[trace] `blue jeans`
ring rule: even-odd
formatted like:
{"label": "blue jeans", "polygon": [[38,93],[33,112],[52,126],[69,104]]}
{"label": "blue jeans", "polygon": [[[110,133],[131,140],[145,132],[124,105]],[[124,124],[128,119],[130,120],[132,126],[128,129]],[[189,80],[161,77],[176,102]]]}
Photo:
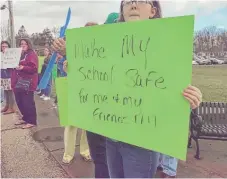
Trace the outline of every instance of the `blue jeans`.
{"label": "blue jeans", "polygon": [[92,159],[94,163],[95,169],[95,178],[109,178],[109,174],[107,165],[106,154],[106,137],[90,132],[87,131],[87,137],[90,153]]}
{"label": "blue jeans", "polygon": [[159,158],[159,153],[158,153],[135,146],[121,142],[116,142],[110,139],[107,139],[106,143],[107,153],[107,160],[109,172],[111,178],[153,178],[156,172],[158,164]]}
{"label": "blue jeans", "polygon": [[168,175],[171,176],[176,176],[177,173],[178,159],[168,156],[169,155],[160,154],[159,162],[160,161],[159,167],[161,167],[163,172]]}
{"label": "blue jeans", "polygon": [[51,92],[52,82],[52,76],[51,76],[46,88],[42,90],[42,94],[44,94],[44,95],[49,97]]}

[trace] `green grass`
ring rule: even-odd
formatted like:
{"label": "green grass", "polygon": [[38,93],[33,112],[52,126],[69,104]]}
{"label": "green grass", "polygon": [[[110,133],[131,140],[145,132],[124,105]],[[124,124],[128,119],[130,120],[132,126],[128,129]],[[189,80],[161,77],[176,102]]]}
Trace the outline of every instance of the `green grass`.
{"label": "green grass", "polygon": [[193,77],[192,84],[197,87],[202,91],[203,95],[203,101],[220,102],[227,102],[227,65],[225,65],[203,66],[195,65],[193,67]]}
{"label": "green grass", "polygon": [[38,73],[42,72],[41,71],[42,66],[44,61],[44,56],[40,56],[38,57],[39,61]]}

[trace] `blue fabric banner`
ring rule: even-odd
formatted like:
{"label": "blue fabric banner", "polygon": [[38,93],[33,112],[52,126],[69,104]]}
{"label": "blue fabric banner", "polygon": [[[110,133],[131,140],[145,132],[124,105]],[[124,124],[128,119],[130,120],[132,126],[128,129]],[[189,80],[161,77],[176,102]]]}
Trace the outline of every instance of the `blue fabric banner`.
{"label": "blue fabric banner", "polygon": [[[51,57],[48,65],[41,80],[40,81],[39,86],[38,84],[38,89],[44,89],[46,88],[52,73],[52,72],[55,62],[57,55],[57,54],[58,53],[54,52]],[[60,32],[60,38],[63,38],[65,34],[65,32],[68,26],[71,16],[71,10],[69,7],[65,23],[65,25],[61,27]]]}

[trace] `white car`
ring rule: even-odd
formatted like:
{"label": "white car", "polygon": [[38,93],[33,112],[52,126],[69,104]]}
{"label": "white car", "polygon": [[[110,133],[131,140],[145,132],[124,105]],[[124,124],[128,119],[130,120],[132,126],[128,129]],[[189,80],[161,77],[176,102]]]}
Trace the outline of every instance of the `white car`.
{"label": "white car", "polygon": [[210,58],[210,59],[213,65],[214,64],[224,64],[224,60],[220,60],[215,58]]}
{"label": "white car", "polygon": [[197,62],[193,60],[192,63],[192,65],[198,65],[198,63]]}

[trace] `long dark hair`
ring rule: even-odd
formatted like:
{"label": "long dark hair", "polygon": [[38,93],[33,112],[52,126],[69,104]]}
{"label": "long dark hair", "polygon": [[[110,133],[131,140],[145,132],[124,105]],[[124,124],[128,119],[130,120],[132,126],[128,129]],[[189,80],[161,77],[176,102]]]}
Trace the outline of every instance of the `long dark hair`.
{"label": "long dark hair", "polygon": [[47,57],[45,57],[44,62],[46,64],[48,64],[50,59],[52,55],[52,52],[50,47],[45,47],[45,49],[48,49],[49,53]]}
{"label": "long dark hair", "polygon": [[31,40],[27,38],[21,38],[19,41],[19,47],[21,43],[21,41],[25,41],[26,42],[28,46],[28,50],[33,50],[33,48]]}
{"label": "long dark hair", "polygon": [[[147,2],[152,5],[152,6],[156,8],[156,13],[152,19],[158,18],[162,18],[162,12],[160,2],[157,0],[156,1],[148,0]],[[120,13],[119,22],[125,22],[123,14],[123,6],[124,0],[122,0],[120,6]]]}
{"label": "long dark hair", "polygon": [[2,44],[7,44],[9,49],[11,47],[9,42],[7,41],[1,41],[1,53],[2,51]]}

